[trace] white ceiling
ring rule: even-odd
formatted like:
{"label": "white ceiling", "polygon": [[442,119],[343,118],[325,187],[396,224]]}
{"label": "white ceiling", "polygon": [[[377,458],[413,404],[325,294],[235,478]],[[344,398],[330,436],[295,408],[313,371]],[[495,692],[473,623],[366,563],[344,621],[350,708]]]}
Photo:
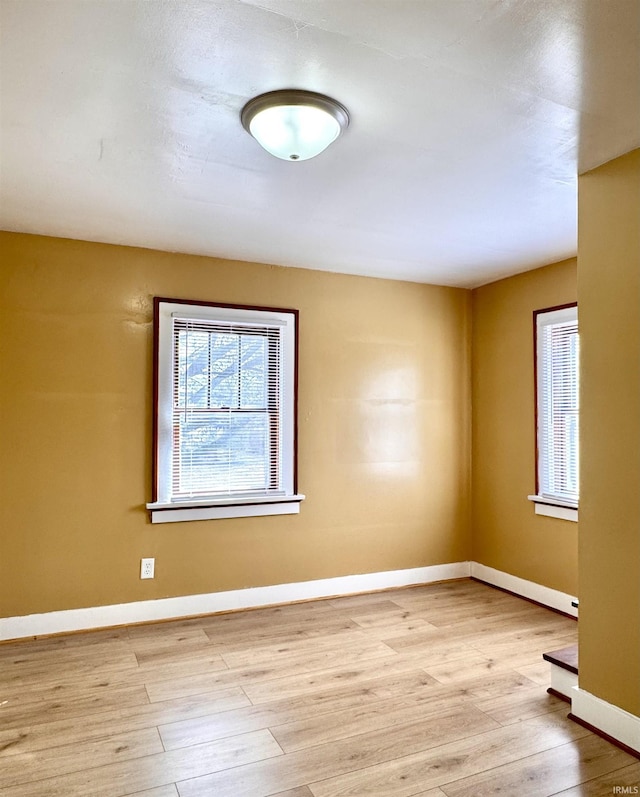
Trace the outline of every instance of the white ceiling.
{"label": "white ceiling", "polygon": [[[640,0],[1,0],[1,225],[4,229],[342,272],[469,287],[575,255],[577,174],[640,145]],[[348,107],[352,123],[344,135],[317,159],[296,163],[280,161],[265,153],[240,125],[239,112],[249,98],[266,91],[294,87],[330,94]]]}

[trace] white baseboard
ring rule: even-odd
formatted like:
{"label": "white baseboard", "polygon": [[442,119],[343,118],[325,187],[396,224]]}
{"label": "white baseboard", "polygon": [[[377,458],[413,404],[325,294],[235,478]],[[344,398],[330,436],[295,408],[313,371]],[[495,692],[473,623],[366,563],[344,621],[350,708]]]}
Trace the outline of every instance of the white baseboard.
{"label": "white baseboard", "polygon": [[455,563],[400,570],[339,577],[310,581],[244,589],[222,592],[59,611],[18,617],[0,618],[0,641],[129,624],[185,617],[251,608],[255,608],[300,601],[381,590],[389,588],[432,583],[438,581],[470,577],[470,562]]}
{"label": "white baseboard", "polygon": [[570,595],[495,569],[476,562],[471,562],[471,576],[487,583],[506,590],[577,618],[577,609],[570,604],[577,599]]}
{"label": "white baseboard", "polygon": [[640,752],[640,718],[585,691],[576,686],[572,688],[571,703],[571,713],[576,717],[585,722],[635,751]]}
{"label": "white baseboard", "polygon": [[571,606],[572,596],[500,571],[475,562],[460,562],[409,569],[347,576],[310,581],[251,588],[222,592],[59,611],[18,617],[0,618],[0,641],[168,619],[267,606],[418,584],[426,584],[449,579],[472,577],[572,615],[577,616],[577,610]]}

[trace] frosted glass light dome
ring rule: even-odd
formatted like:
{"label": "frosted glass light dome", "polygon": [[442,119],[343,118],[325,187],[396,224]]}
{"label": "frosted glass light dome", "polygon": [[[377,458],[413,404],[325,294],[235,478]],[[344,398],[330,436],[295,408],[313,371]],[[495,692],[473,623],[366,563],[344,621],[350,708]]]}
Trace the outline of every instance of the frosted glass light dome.
{"label": "frosted glass light dome", "polygon": [[330,98],[316,93],[298,90],[280,90],[261,95],[249,101],[242,110],[241,119],[243,126],[261,145],[266,151],[283,160],[300,161],[315,157],[327,148],[349,124],[349,116],[345,107]]}

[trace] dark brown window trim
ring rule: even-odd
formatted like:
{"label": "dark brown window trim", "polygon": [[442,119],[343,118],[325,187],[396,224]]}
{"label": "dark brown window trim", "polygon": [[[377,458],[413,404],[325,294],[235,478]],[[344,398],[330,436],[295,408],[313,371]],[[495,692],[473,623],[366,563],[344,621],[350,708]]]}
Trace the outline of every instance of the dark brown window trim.
{"label": "dark brown window trim", "polygon": [[[294,350],[293,452],[293,493],[298,495],[298,373],[299,351],[299,309],[251,305],[162,297],[153,297],[153,376],[152,439],[153,448],[152,467],[152,503],[157,502],[158,494],[157,488],[158,470],[158,402],[159,391],[158,380],[159,337],[160,319],[159,308],[161,303],[170,303],[188,306],[194,306],[233,309],[260,312],[285,313],[292,314],[295,319]],[[244,504],[233,504],[239,506]]]}

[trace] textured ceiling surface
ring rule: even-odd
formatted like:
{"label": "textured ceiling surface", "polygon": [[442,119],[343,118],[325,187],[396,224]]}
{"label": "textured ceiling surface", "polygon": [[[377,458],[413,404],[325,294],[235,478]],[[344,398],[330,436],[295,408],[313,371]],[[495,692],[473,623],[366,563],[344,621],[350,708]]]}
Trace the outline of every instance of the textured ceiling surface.
{"label": "textured ceiling surface", "polygon": [[[1,45],[0,130],[0,226],[5,229],[341,272],[469,287],[575,255],[577,174],[640,145],[640,0],[0,0]],[[317,159],[296,163],[280,161],[264,152],[240,125],[239,112],[248,99],[266,91],[294,86],[332,95],[350,109],[351,123],[345,134]]]}

